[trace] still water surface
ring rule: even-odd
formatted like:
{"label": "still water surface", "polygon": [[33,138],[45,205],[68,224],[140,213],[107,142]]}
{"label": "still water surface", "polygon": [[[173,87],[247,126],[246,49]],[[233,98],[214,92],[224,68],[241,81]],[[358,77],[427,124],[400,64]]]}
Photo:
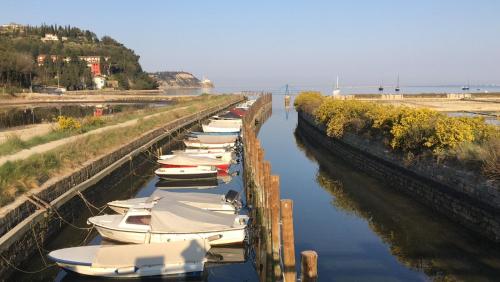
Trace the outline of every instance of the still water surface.
{"label": "still water surface", "polygon": [[472,234],[406,196],[391,190],[382,182],[354,169],[325,150],[312,140],[308,140],[297,126],[297,113],[293,110],[285,110],[282,99],[274,98],[273,115],[263,126],[259,135],[266,153],[266,159],[271,161],[273,173],[281,176],[281,197],[294,200],[294,218],[297,261],[301,250],[313,249],[319,253],[318,269],[321,281],[424,281],[428,280],[449,281],[461,280],[468,281],[499,281],[500,273],[500,248]]}
{"label": "still water surface", "polygon": [[[354,169],[325,150],[302,134],[297,125],[297,115],[295,111],[284,108],[282,100],[277,95],[273,102],[273,114],[260,130],[259,136],[266,153],[266,159],[271,161],[273,173],[281,176],[281,197],[294,200],[294,216],[297,263],[301,250],[314,249],[319,253],[318,269],[321,281],[426,281],[430,280],[445,281],[497,281],[500,276],[500,248],[470,233],[466,230],[421,205],[409,197],[391,190],[382,182]],[[130,174],[124,175],[122,180],[111,187],[107,187],[107,191],[95,205],[102,205],[110,200],[144,196],[152,193],[158,180],[153,173],[155,164],[147,163],[131,169]],[[251,253],[247,252],[243,262],[208,267],[201,281],[257,281]],[[96,280],[70,275],[54,267],[35,275],[16,274],[15,281],[92,281]],[[86,237],[86,232],[67,227],[46,246],[47,250],[79,245]],[[236,175],[229,183],[221,183],[216,189],[207,189],[202,192],[224,193],[230,189],[242,191],[243,187],[241,177]],[[34,270],[44,266],[39,256],[35,255],[25,267]],[[76,225],[83,226],[90,213],[85,210],[76,212]],[[92,234],[88,244],[99,244],[100,237]],[[242,168],[238,165],[233,168],[234,173]]]}

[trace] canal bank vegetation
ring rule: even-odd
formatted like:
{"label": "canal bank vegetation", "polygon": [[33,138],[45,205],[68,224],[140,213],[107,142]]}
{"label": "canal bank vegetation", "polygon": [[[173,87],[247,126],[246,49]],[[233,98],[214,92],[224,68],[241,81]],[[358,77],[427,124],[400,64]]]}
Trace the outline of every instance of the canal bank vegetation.
{"label": "canal bank vegetation", "polygon": [[335,99],[331,97],[326,97],[317,92],[303,92],[295,99],[295,106],[297,110],[312,115],[318,123],[324,125],[328,136],[337,138],[341,138],[348,132],[375,141],[383,142],[392,152],[404,154],[406,161],[411,162],[421,159],[431,159],[439,163],[444,162],[461,165],[474,170],[479,170],[488,178],[500,182],[500,132],[499,127],[487,124],[483,117],[451,117],[439,112],[429,109],[387,105],[364,101]]}
{"label": "canal bank vegetation", "polygon": [[51,132],[24,140],[15,134],[10,135],[5,142],[0,143],[0,156],[2,156],[14,154],[24,149],[28,149],[39,145],[69,137],[86,133],[96,129],[118,124],[132,120],[141,118],[171,110],[178,107],[189,107],[205,99],[205,95],[181,100],[174,106],[170,105],[162,107],[143,109],[127,112],[116,113],[112,115],[107,115],[99,117],[89,116],[82,118],[75,118],[67,116],[58,116],[54,121],[54,127]]}
{"label": "canal bank vegetation", "polygon": [[83,165],[87,161],[108,153],[138,137],[142,134],[151,130],[162,126],[169,122],[181,117],[201,111],[217,105],[224,104],[236,99],[236,96],[228,95],[219,95],[209,96],[203,95],[198,98],[193,100],[182,106],[179,105],[174,109],[160,113],[149,118],[141,118],[134,124],[126,127],[116,128],[95,134],[86,136],[68,144],[60,146],[53,150],[33,155],[26,159],[12,162],[8,161],[0,167],[0,207],[12,202],[19,195],[32,189],[38,188],[53,177],[67,173],[74,170]]}

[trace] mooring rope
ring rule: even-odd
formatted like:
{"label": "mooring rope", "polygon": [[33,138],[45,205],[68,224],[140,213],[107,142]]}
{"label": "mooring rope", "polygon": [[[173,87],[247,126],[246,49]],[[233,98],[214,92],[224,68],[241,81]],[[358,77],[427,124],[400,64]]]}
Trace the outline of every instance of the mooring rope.
{"label": "mooring rope", "polygon": [[80,227],[75,225],[63,218],[57,210],[51,206],[51,210],[55,211],[54,212],[61,221],[76,229],[84,230],[88,230],[94,228],[92,227]]}
{"label": "mooring rope", "polygon": [[49,268],[53,267],[57,265],[56,263],[48,265],[40,269],[33,271],[29,271],[21,269],[16,266],[7,259],[1,254],[0,253],[0,257],[12,268],[17,271],[22,272],[28,274],[35,274],[44,271]]}
{"label": "mooring rope", "polygon": [[42,253],[42,249],[39,243],[35,232],[33,226],[33,225],[30,221],[30,226],[35,242],[39,253],[41,258],[44,265],[47,266],[47,262],[46,262],[44,254]]}

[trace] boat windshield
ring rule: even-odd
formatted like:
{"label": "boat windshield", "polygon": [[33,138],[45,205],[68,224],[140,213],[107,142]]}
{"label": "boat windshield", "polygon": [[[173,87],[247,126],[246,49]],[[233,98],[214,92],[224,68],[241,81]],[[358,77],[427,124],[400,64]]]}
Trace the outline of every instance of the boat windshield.
{"label": "boat windshield", "polygon": [[149,225],[151,220],[151,215],[136,215],[138,216],[133,215],[135,216],[130,216],[126,219],[126,223],[129,224],[145,225]]}

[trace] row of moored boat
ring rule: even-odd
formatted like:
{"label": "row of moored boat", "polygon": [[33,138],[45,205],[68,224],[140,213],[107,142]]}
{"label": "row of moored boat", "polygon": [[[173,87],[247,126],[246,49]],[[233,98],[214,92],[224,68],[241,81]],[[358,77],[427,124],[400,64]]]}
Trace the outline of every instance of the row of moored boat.
{"label": "row of moored boat", "polygon": [[254,101],[250,100],[224,113],[211,118],[208,123],[202,126],[203,132],[192,132],[184,141],[186,149],[173,151],[169,154],[160,156],[157,161],[160,167],[154,171],[163,184],[148,197],[136,198],[109,202],[108,207],[116,214],[108,214],[90,217],[88,221],[104,239],[119,242],[119,244],[75,247],[57,250],[49,253],[49,257],[65,270],[85,275],[109,277],[136,277],[166,275],[188,275],[201,273],[207,260],[207,254],[212,246],[243,243],[246,237],[246,230],[249,219],[247,215],[240,213],[242,206],[239,193],[231,189],[225,195],[195,192],[178,192],[162,189],[162,187],[175,188],[183,187],[206,188],[202,183],[209,181],[217,183],[217,179],[227,177],[232,164],[236,162],[235,153],[240,147],[242,118]]}

